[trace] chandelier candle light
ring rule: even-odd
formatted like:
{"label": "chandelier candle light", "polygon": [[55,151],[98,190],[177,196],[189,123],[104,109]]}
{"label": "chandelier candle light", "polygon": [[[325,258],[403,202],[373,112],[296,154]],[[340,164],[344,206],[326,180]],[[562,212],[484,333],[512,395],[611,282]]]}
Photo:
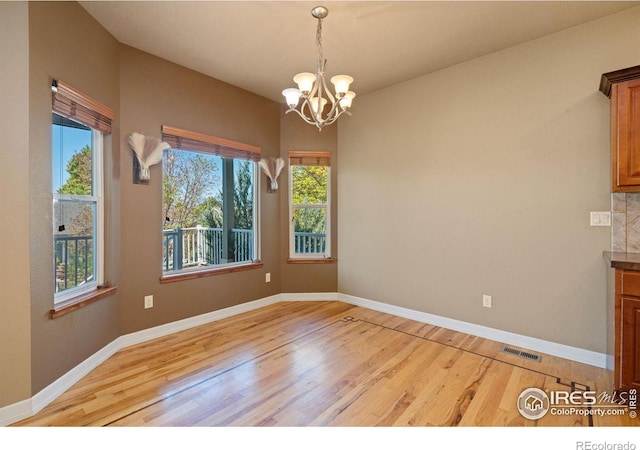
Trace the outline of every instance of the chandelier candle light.
{"label": "chandelier candle light", "polygon": [[[316,38],[318,53],[317,69],[316,74],[305,72],[297,74],[293,79],[299,88],[289,88],[282,91],[289,108],[286,113],[294,111],[307,123],[315,125],[321,131],[324,126],[332,124],[344,113],[351,115],[349,109],[356,94],[348,89],[354,78],[347,75],[338,75],[331,78],[331,82],[335,89],[335,95],[328,89],[325,77],[326,60],[323,60],[322,43],[322,21],[328,14],[328,9],[322,6],[316,6],[310,13],[318,20]],[[329,112],[323,112],[329,104]]]}

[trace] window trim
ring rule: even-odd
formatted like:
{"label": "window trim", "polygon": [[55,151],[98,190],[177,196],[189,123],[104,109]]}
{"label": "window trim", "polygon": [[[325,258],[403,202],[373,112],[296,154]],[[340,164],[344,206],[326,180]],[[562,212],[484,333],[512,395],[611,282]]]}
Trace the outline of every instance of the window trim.
{"label": "window trim", "polygon": [[99,285],[92,290],[68,299],[55,305],[50,311],[50,318],[54,319],[67,314],[101,299],[106,298],[115,294],[117,290],[117,286],[105,286]]}
{"label": "window trim", "polygon": [[[287,260],[288,263],[331,263],[335,261],[332,256],[331,203],[331,165],[330,160],[331,154],[327,151],[290,151],[288,160],[289,186],[289,256]],[[295,253],[295,240],[294,211],[298,208],[324,208],[326,212],[325,217],[325,252],[321,254]],[[293,205],[293,166],[327,166],[327,196],[326,203],[321,204],[301,205]]]}
{"label": "window trim", "polygon": [[[103,180],[104,160],[103,162],[105,143],[108,136],[96,129],[89,127],[91,131],[92,149],[92,195],[76,195],[52,193],[52,201],[79,200],[95,203],[94,234],[94,269],[95,279],[89,283],[79,286],[72,287],[58,293],[54,292],[54,309],[60,305],[65,305],[77,298],[84,298],[97,290],[104,283],[104,264],[105,258],[104,251],[105,245],[104,230],[105,226],[104,211],[104,189]],[[76,120],[58,112],[54,111],[59,116],[66,117],[71,120]]]}
{"label": "window trim", "polygon": [[112,143],[111,139],[112,125],[115,114],[112,109],[63,81],[55,79],[50,79],[50,85],[52,93],[52,112],[80,123],[92,129],[92,136],[93,152],[97,151],[100,155],[92,154],[93,165],[92,170],[96,175],[93,180],[94,190],[92,197],[97,197],[96,210],[96,235],[95,250],[97,254],[96,263],[96,281],[89,286],[84,286],[79,289],[71,288],[59,296],[53,295],[53,307],[50,311],[50,319],[61,316],[101,299],[115,294],[117,287],[104,282],[105,278],[106,247],[105,240],[106,227],[105,206],[105,156],[111,148]]}
{"label": "window trim", "polygon": [[238,272],[261,268],[265,265],[261,260],[252,261],[234,264],[228,264],[222,267],[213,268],[209,267],[197,270],[167,273],[163,273],[160,279],[160,284],[165,284],[175,282],[195,279]]}
{"label": "window trim", "polygon": [[222,157],[236,159],[245,159],[259,162],[261,155],[261,148],[257,146],[188,130],[166,125],[162,125],[162,140],[168,143],[172,149],[195,151],[199,151],[216,155]]}

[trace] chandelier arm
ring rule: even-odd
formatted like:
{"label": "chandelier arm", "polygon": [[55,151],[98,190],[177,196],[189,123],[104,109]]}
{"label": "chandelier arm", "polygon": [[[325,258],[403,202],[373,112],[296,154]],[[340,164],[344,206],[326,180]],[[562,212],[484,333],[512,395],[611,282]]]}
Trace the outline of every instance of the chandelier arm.
{"label": "chandelier arm", "polygon": [[[300,114],[304,117],[311,121],[315,122],[311,101],[312,96],[311,98],[312,93],[308,96],[303,98],[303,102],[300,106]],[[314,94],[316,90],[315,85],[313,90]],[[305,109],[309,112],[307,113],[306,111],[305,113]]]}
{"label": "chandelier arm", "polygon": [[[335,113],[338,103],[336,98],[332,94],[326,83],[325,75],[324,71],[319,74],[320,81],[317,83],[322,86],[320,90],[324,90],[329,101],[331,105],[329,110],[324,121],[327,121],[331,119]],[[321,112],[317,113],[321,116]]]}
{"label": "chandelier arm", "polygon": [[294,108],[290,108],[284,113],[287,114],[293,112],[297,113],[306,123],[313,125],[317,125],[315,121],[311,119],[310,119],[305,115],[299,111],[300,110]]}
{"label": "chandelier arm", "polygon": [[351,112],[350,112],[346,110],[343,110],[339,112],[333,117],[329,120],[329,119],[324,122],[323,121],[323,126],[333,124],[341,115],[345,113],[350,116],[352,115]]}

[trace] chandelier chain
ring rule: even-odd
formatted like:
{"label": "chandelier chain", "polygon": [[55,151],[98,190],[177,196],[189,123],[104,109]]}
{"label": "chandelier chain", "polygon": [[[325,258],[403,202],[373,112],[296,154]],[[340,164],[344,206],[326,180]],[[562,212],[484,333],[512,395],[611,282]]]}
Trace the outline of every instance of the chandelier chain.
{"label": "chandelier chain", "polygon": [[318,51],[318,71],[324,72],[323,56],[322,39],[322,18],[318,16],[318,23],[317,27],[316,40]]}

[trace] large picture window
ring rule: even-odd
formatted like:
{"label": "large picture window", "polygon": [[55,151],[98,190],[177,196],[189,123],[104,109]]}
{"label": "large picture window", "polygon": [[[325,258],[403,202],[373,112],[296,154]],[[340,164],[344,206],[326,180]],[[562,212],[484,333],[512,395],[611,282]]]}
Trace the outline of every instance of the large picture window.
{"label": "large picture window", "polygon": [[289,153],[290,177],[290,259],[309,259],[330,258],[331,241],[330,228],[330,154],[326,152],[311,152],[293,151]]}
{"label": "large picture window", "polygon": [[168,275],[196,271],[209,270],[251,263],[259,259],[257,211],[257,162],[260,156],[260,148],[248,145],[171,127],[163,126],[163,140],[172,147],[165,151],[163,161],[163,272]]}
{"label": "large picture window", "polygon": [[58,304],[95,289],[102,283],[103,239],[102,155],[105,135],[110,133],[113,114],[110,110],[62,82],[53,81],[52,144],[53,250],[54,290],[54,303]]}

